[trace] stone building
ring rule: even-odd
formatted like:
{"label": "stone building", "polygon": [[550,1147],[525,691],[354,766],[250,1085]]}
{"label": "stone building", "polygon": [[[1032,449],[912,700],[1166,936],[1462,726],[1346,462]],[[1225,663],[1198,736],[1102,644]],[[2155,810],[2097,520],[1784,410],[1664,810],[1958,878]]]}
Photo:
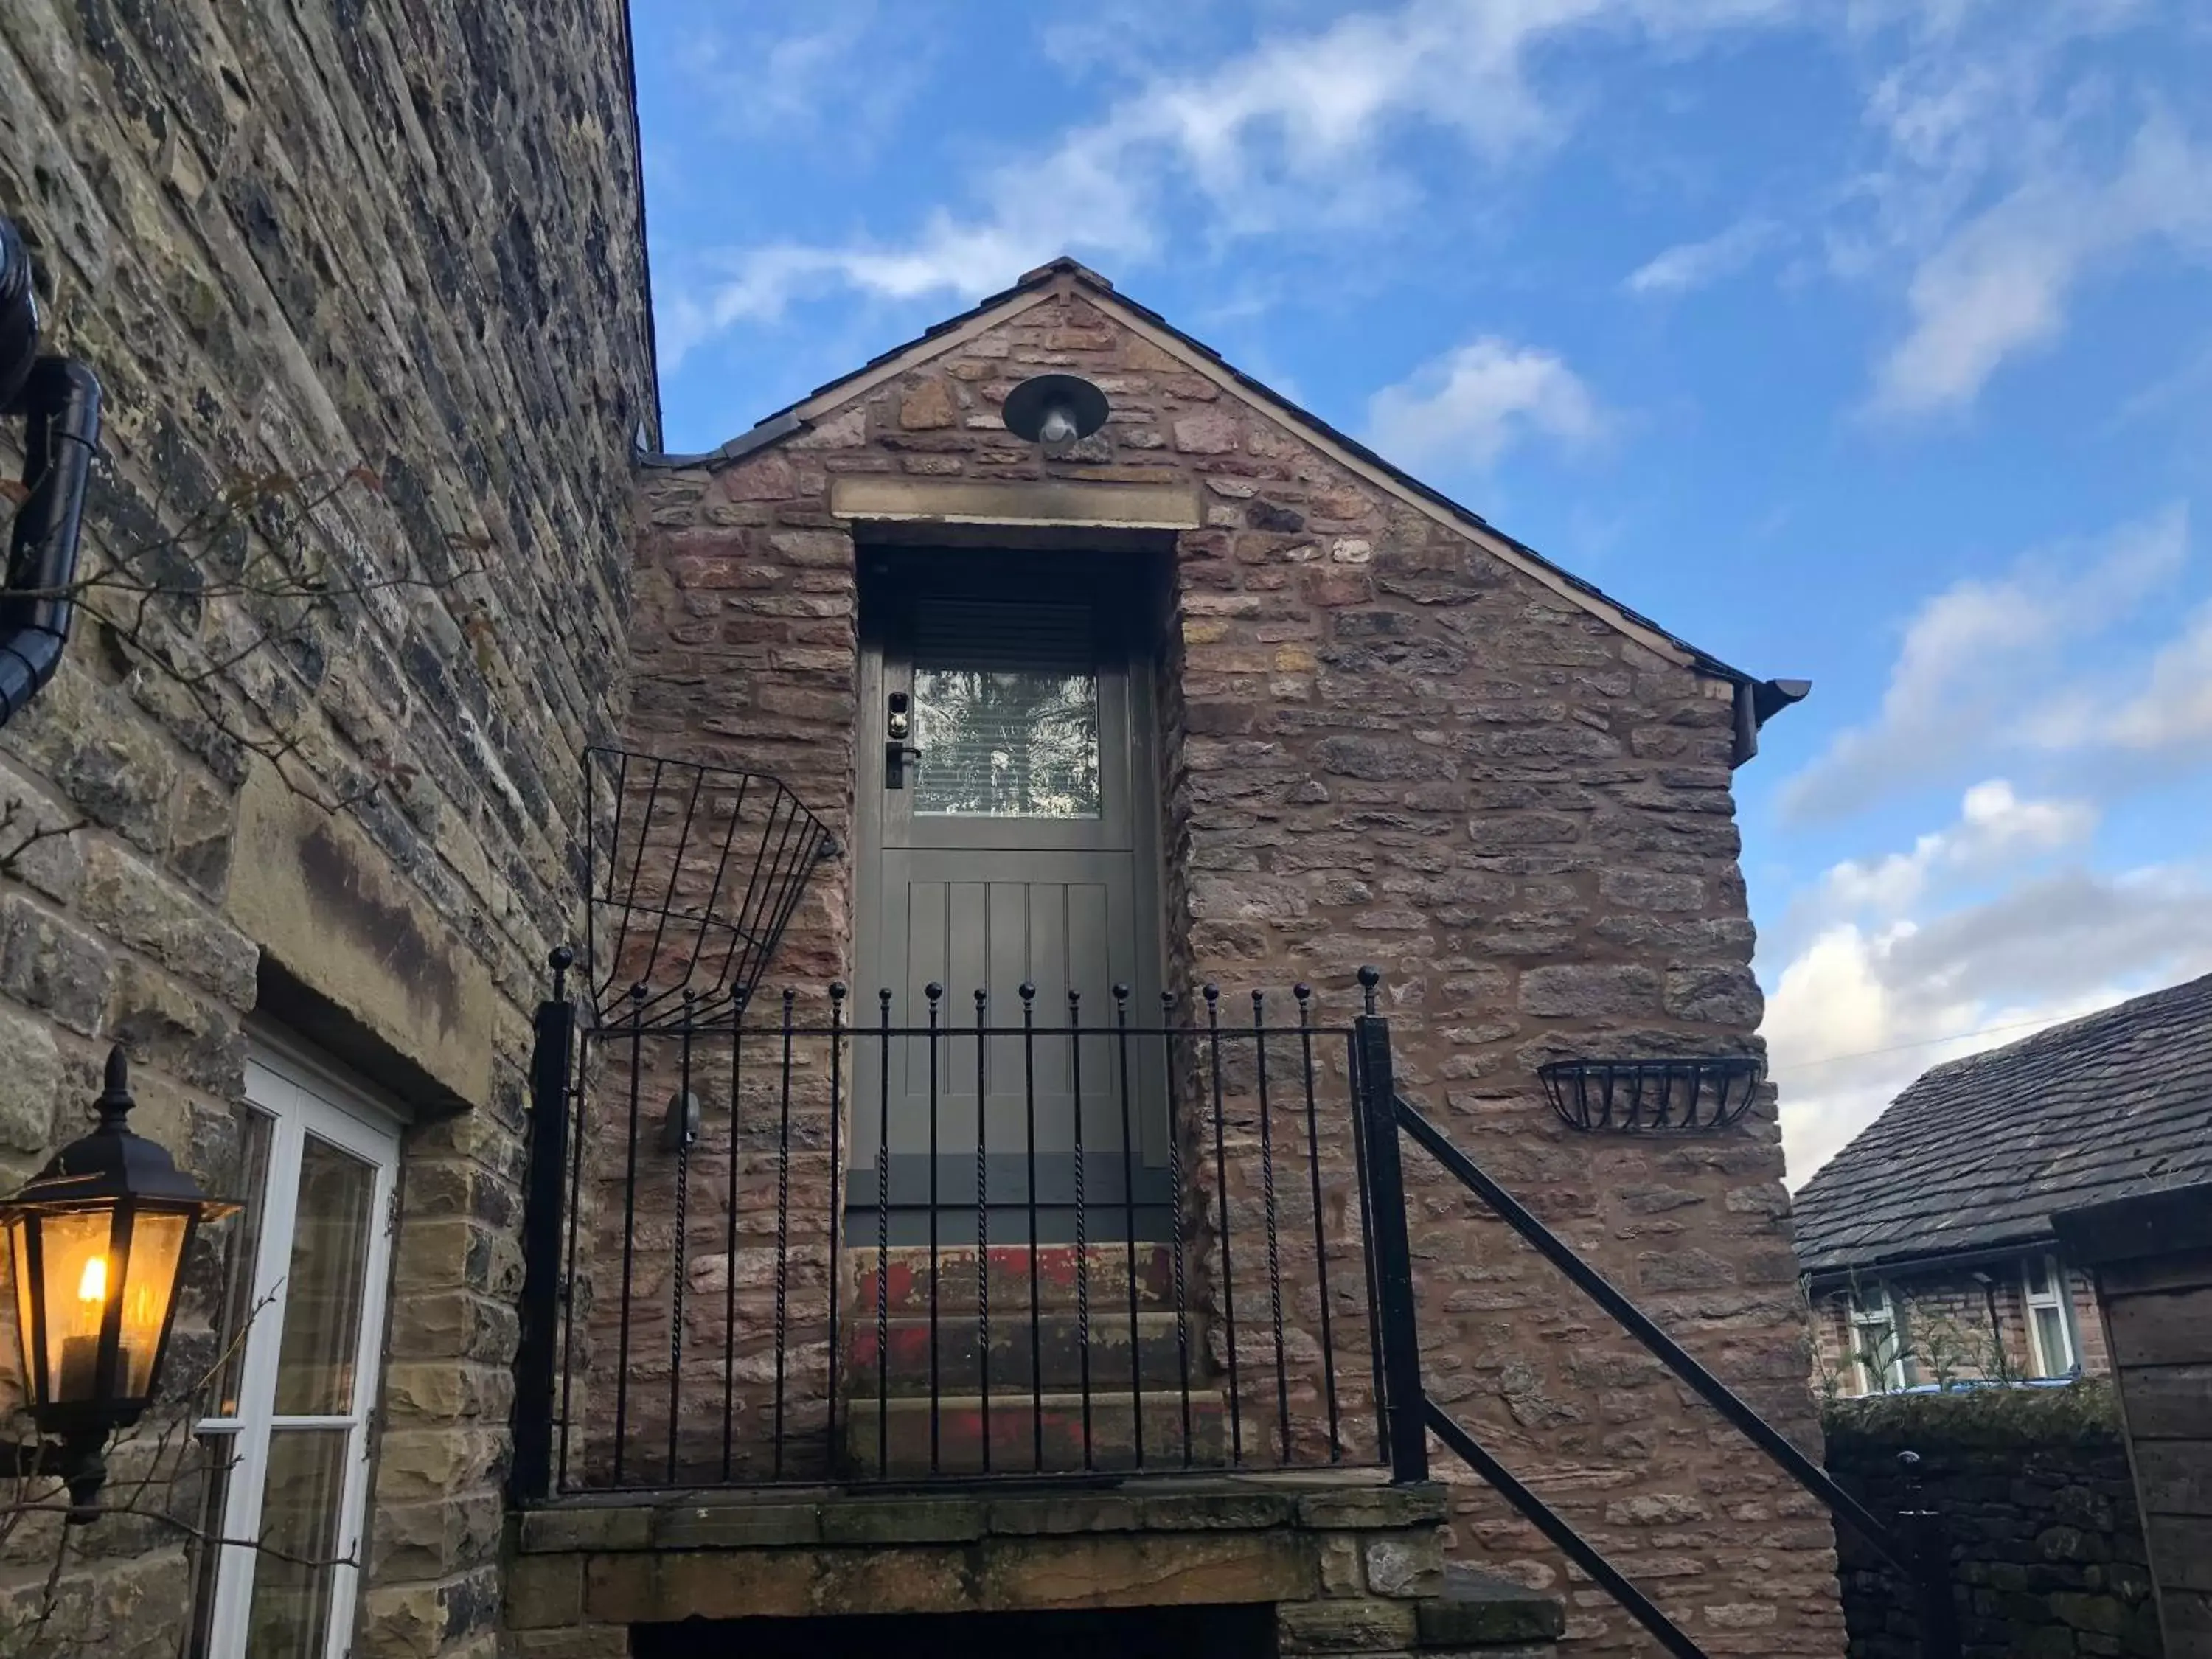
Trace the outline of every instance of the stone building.
{"label": "stone building", "polygon": [[2063,1211],[2187,1186],[2212,1174],[2212,975],[2147,994],[1996,1048],[1931,1067],[1796,1194],[1797,1248],[1816,1307],[1816,1380],[1832,1391],[1856,1395],[1963,1381],[2050,1379],[2112,1374],[2111,1349],[2090,1273],[2067,1258],[2051,1218]]}
{"label": "stone building", "polygon": [[[88,557],[161,579],[152,626],[87,605],[58,678],[0,737],[18,851],[0,862],[0,1130],[17,1176],[70,1134],[111,1042],[130,1050],[143,1126],[249,1210],[198,1266],[172,1380],[211,1379],[183,1425],[213,1460],[161,1493],[188,1522],[115,1515],[75,1535],[46,1639],[131,1653],[574,1656],[849,1647],[905,1644],[1404,1653],[1637,1650],[1647,1639],[1492,1491],[1438,1455],[1436,1484],[1386,1485],[1376,1437],[1379,1292],[1346,1034],[1373,987],[1400,1091],[1788,1434],[1817,1437],[1771,1094],[1709,1133],[1582,1133],[1547,1106],[1535,1068],[1569,1057],[1747,1057],[1759,1015],[1729,780],[1791,688],[1729,668],[1593,589],[1248,378],[1083,267],[1059,261],[702,457],[659,454],[625,15],[609,0],[546,20],[458,4],[126,10],[33,0],[0,16],[0,205],[34,240],[52,343],[97,368],[111,410]],[[1841,1642],[1829,1523],[1433,1164],[1407,1151],[1403,1184],[1424,1386],[1712,1653],[1836,1653]],[[572,1085],[530,1108],[533,1028],[554,946],[576,946]],[[58,1530],[37,1516],[9,1541],[9,1606],[37,1619]],[[1069,433],[1009,431],[1006,399],[1043,373],[1076,376]],[[672,919],[726,951],[679,956]]]}

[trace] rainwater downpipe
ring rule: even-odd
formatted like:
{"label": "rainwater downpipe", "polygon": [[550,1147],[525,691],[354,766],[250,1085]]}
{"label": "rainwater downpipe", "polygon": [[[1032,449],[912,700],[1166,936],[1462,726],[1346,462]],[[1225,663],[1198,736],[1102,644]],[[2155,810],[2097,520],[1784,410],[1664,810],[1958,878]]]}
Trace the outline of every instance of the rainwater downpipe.
{"label": "rainwater downpipe", "polygon": [[13,222],[0,216],[0,416],[25,418],[22,483],[27,491],[13,521],[3,588],[0,588],[0,726],[15,717],[52,678],[69,638],[84,501],[100,432],[101,395],[99,381],[87,366],[71,358],[37,356],[39,319],[29,255]]}

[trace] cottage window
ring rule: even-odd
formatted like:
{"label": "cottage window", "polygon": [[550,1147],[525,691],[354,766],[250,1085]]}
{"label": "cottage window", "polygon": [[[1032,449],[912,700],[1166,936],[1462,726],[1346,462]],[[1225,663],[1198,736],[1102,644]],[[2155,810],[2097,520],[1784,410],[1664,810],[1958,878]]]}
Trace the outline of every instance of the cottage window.
{"label": "cottage window", "polygon": [[2030,1256],[2024,1268],[2025,1300],[2033,1365],[2036,1376],[2047,1378],[2069,1376],[2079,1369],[2068,1315],[2065,1273],[2054,1255]]}
{"label": "cottage window", "polygon": [[1851,1340],[1851,1358],[1857,1392],[1863,1395],[1902,1389],[1908,1385],[1901,1325],[1886,1285],[1879,1283],[1852,1291],[1847,1303],[1848,1324]]}
{"label": "cottage window", "polygon": [[211,1471],[200,1517],[204,1536],[260,1542],[201,1549],[195,1589],[194,1659],[340,1659],[349,1650],[370,1452],[369,1422],[377,1389],[398,1144],[398,1120],[344,1079],[259,1042],[248,1069],[240,1195],[247,1204],[234,1237],[222,1334],[226,1346],[209,1416],[198,1427]]}

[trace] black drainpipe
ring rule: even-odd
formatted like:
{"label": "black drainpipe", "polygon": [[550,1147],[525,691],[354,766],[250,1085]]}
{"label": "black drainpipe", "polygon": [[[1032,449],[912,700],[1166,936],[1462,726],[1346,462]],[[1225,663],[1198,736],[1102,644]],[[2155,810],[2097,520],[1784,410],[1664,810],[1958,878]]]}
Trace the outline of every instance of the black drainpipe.
{"label": "black drainpipe", "polygon": [[14,224],[0,216],[0,414],[26,418],[22,481],[28,492],[15,515],[0,609],[0,726],[17,714],[52,678],[69,637],[84,499],[99,437],[101,395],[98,380],[84,364],[69,358],[36,356],[39,324],[29,256]]}

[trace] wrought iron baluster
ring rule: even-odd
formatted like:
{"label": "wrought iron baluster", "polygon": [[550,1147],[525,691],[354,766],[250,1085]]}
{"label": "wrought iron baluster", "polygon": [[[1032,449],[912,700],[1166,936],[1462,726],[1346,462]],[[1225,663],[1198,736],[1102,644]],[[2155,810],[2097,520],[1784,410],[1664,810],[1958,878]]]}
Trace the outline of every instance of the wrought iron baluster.
{"label": "wrought iron baluster", "polygon": [[1242,1464],[1241,1410],[1229,1190],[1226,1176],[1225,1116],[1218,1006],[1220,993],[1218,986],[1207,983],[1202,990],[1207,1006],[1218,1194],[1220,1219],[1219,1242],[1222,1273],[1222,1300],[1225,1328],[1232,1466]]}
{"label": "wrought iron baluster", "polygon": [[665,1477],[672,1486],[676,1480],[682,1401],[682,1353],[687,1269],[689,1176],[691,1137],[689,1133],[696,995],[688,986],[681,994],[682,1014],[678,1038],[678,1088],[674,1116],[679,1128],[676,1148],[674,1230],[672,1248],[669,1410]]}
{"label": "wrought iron baluster", "polygon": [[1022,1005],[1028,1244],[1029,1304],[1032,1384],[1033,1472],[1042,1473],[1044,1464],[1042,1329],[1037,1182],[1034,1005],[1037,987],[1026,980],[1018,988]]}
{"label": "wrought iron baluster", "polygon": [[979,1397],[982,1471],[988,1474],[992,1468],[991,1439],[988,1206],[987,1150],[987,989],[979,988],[973,992],[975,1012],[976,1143],[975,1147],[977,1249],[976,1278]]}
{"label": "wrought iron baluster", "polygon": [[[586,1080],[590,1073],[591,1040],[588,1033],[578,1040],[575,1075],[561,1107],[565,1113],[574,1099],[573,1137],[570,1155],[565,1270],[560,1292],[562,1319],[562,1395],[558,1465],[554,1476],[556,1488],[565,1490],[569,1463],[569,1446],[573,1410],[578,1250],[582,1224],[580,1198],[587,1127]],[[590,988],[587,963],[585,981],[587,993]]]}
{"label": "wrought iron baluster", "polygon": [[939,1229],[939,1004],[945,988],[933,981],[924,987],[927,1005],[927,1170],[929,1287],[928,1338],[930,1474],[940,1472],[941,1407],[939,1334],[940,1324]]}
{"label": "wrought iron baluster", "polygon": [[1374,1198],[1364,1148],[1365,1137],[1358,1115],[1364,1086],[1357,1033],[1346,1032],[1346,1070],[1353,1109],[1352,1138],[1361,1221],[1360,1242],[1366,1298],[1366,1322],[1370,1340],[1372,1388],[1376,1421],[1378,1457],[1386,1463],[1389,1458],[1388,1376],[1384,1361],[1380,1318],[1380,1300],[1374,1249]]}
{"label": "wrought iron baluster", "polygon": [[838,1442],[842,1276],[842,1237],[843,1227],[842,1140],[843,1010],[848,988],[841,981],[830,984],[831,1015],[830,1050],[829,1258],[830,1264],[826,1439],[829,1457],[834,1460]]}
{"label": "wrought iron baluster", "polygon": [[1330,1461],[1334,1463],[1341,1460],[1338,1399],[1334,1373],[1328,1247],[1318,1141],[1317,1106],[1315,1083],[1310,986],[1300,982],[1292,989],[1298,1008],[1300,1047],[1320,1307],[1320,1333]]}
{"label": "wrought iron baluster", "polygon": [[1167,1082],[1169,1176],[1173,1291],[1184,1468],[1191,1468],[1194,1455],[1189,1337],[1183,1228],[1185,1203],[1180,1147],[1182,1129],[1177,1096],[1173,993],[1164,991],[1160,994],[1162,1036]]}
{"label": "wrought iron baluster", "polygon": [[792,1097],[793,1076],[793,1011],[796,991],[787,988],[782,993],[782,1030],[781,1106],[778,1144],[774,1351],[774,1407],[772,1464],[773,1478],[781,1480],[784,1462],[786,1383],[787,1346],[787,1305],[789,1269],[788,1237]]}
{"label": "wrought iron baluster", "polygon": [[629,1343],[634,1276],[636,1164],[641,1079],[642,1009],[648,988],[639,981],[630,993],[631,1009],[629,1100],[624,1182],[623,1243],[612,1474],[613,1485],[622,1485],[626,1443]]}
{"label": "wrought iron baluster", "polygon": [[743,1022],[747,1000],[742,991],[733,999],[731,1010],[731,1065],[725,1242],[725,1351],[722,1441],[722,1478],[728,1482],[732,1474],[735,1413],[734,1382],[737,1327],[736,1312],[739,1189]]}
{"label": "wrought iron baluster", "polygon": [[1142,1346],[1139,1310],[1135,1192],[1138,1162],[1133,1134],[1128,1041],[1128,986],[1118,983],[1111,987],[1115,1003],[1117,1063],[1122,1135],[1126,1272],[1133,1428],[1133,1456],[1135,1468],[1144,1467]]}
{"label": "wrought iron baluster", "polygon": [[888,1315],[890,1181],[889,1131],[892,991],[886,988],[879,990],[880,1050],[878,1071],[879,1085],[879,1117],[877,1156],[878,1192],[876,1286],[876,1366],[878,1376],[877,1464],[875,1472],[878,1478],[888,1478],[889,1359]]}
{"label": "wrought iron baluster", "polygon": [[1071,988],[1067,994],[1072,1090],[1073,1103],[1073,1178],[1075,1210],[1078,1347],[1084,1470],[1094,1468],[1087,1236],[1087,1197],[1085,1183],[1084,1119],[1080,1053],[1079,991]]}
{"label": "wrought iron baluster", "polygon": [[1263,992],[1255,988],[1252,992],[1255,1064],[1257,1068],[1257,1103],[1260,1121],[1264,1218],[1272,1332],[1274,1348],[1280,1443],[1285,1466],[1292,1462],[1276,1196],[1267,1075]]}

